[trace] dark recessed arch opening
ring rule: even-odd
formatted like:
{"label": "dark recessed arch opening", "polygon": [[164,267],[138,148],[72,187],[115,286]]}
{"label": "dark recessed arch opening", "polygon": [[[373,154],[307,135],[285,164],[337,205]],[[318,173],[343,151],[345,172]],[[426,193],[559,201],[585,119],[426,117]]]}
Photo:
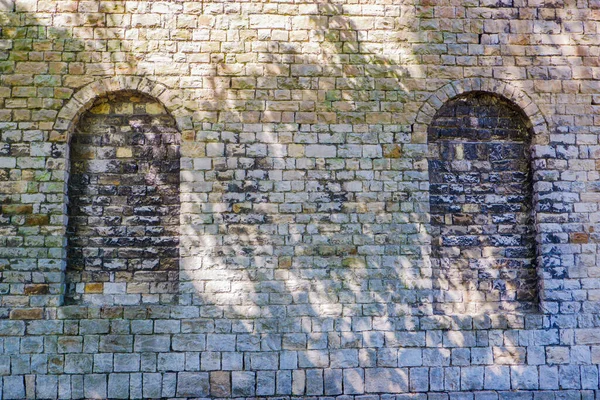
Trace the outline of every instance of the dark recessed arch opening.
{"label": "dark recessed arch opening", "polygon": [[532,181],[530,147],[532,132],[531,124],[521,109],[505,98],[486,92],[471,92],[451,99],[439,109],[428,129],[431,227],[432,231],[432,258],[435,295],[434,312],[455,314],[470,313],[527,312],[537,311],[538,296],[535,260],[535,227],[532,217]]}
{"label": "dark recessed arch opening", "polygon": [[180,168],[180,137],[175,121],[162,104],[152,97],[133,91],[122,91],[99,97],[80,117],[71,138],[70,149],[70,172],[68,184],[68,206],[66,290],[65,303],[101,304],[105,305],[118,304],[162,303],[175,300],[178,289],[179,260]]}

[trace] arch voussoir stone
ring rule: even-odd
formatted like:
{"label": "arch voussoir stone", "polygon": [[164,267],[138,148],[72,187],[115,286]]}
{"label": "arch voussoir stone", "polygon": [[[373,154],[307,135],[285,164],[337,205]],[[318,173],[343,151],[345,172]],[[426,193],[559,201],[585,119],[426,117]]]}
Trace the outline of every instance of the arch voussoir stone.
{"label": "arch voussoir stone", "polygon": [[514,103],[525,113],[532,125],[533,131],[535,136],[532,139],[532,144],[541,144],[549,142],[549,136],[548,123],[541,110],[530,96],[526,92],[515,85],[505,81],[489,78],[468,78],[451,82],[446,84],[440,88],[425,101],[419,110],[415,118],[414,130],[421,129],[416,126],[421,124],[428,126],[433,120],[436,113],[448,100],[469,92],[480,91],[488,92],[502,96]]}
{"label": "arch voussoir stone", "polygon": [[[77,124],[79,118],[91,105],[97,98],[113,92],[134,91],[153,97],[163,104],[169,113],[174,114],[182,105],[181,99],[178,99],[174,92],[169,91],[168,87],[158,82],[150,80],[144,77],[130,76],[119,76],[98,80],[90,83],[78,90],[62,108],[59,113],[53,127],[56,135],[68,142],[70,133]],[[178,128],[181,129],[178,122]]]}
{"label": "arch voussoir stone", "polygon": [[436,312],[453,314],[508,311],[521,313],[537,311],[537,275],[535,259],[535,228],[532,224],[531,137],[531,121],[519,105],[525,105],[531,116],[539,112],[533,102],[504,83],[476,80],[462,84],[444,86],[439,96],[432,96],[432,103],[436,104],[440,98],[449,98],[436,112],[430,124],[426,125],[429,154],[429,198],[432,239],[432,262],[435,291],[452,291],[462,300],[457,304],[436,300],[433,305]]}
{"label": "arch voussoir stone", "polygon": [[[68,199],[67,252],[65,278],[65,303],[70,304],[86,304],[126,305],[158,302],[170,304],[177,299],[179,264],[180,166],[180,150],[181,136],[174,117],[157,98],[143,93],[138,89],[143,79],[135,78],[102,81],[95,87],[100,96],[95,96],[83,113],[75,116],[78,121],[69,144],[69,170],[65,177]],[[89,198],[101,198],[92,208],[88,207]],[[86,97],[79,97],[84,101],[93,96],[86,90]]]}

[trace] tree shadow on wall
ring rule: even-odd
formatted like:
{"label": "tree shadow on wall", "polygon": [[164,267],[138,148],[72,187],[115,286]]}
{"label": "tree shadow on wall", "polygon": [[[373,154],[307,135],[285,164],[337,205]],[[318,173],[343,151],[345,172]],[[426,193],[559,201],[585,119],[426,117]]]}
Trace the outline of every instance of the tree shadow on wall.
{"label": "tree shadow on wall", "polygon": [[[397,185],[391,171],[409,168],[401,157],[403,144],[410,144],[409,128],[398,124],[385,131],[380,124],[392,124],[394,112],[401,112],[407,93],[400,90],[403,69],[361,44],[362,36],[342,14],[341,7],[325,3],[314,5],[314,13],[291,19],[298,25],[300,40],[280,41],[265,34],[246,37],[249,42],[271,51],[258,55],[267,76],[253,76],[249,72],[254,66],[219,64],[205,81],[218,101],[202,101],[194,124],[198,129],[195,140],[206,142],[206,157],[212,157],[212,169],[205,171],[199,181],[183,183],[182,199],[202,215],[182,214],[182,283],[183,299],[200,306],[200,316],[226,320],[239,341],[235,350],[248,351],[244,369],[259,379],[273,380],[273,393],[234,391],[233,395],[306,394],[341,393],[341,369],[359,367],[358,350],[367,347],[376,358],[375,347],[409,338],[414,346],[424,345],[424,335],[406,332],[419,324],[413,315],[427,314],[431,297],[424,284],[427,265],[411,266],[409,254],[422,252],[420,244],[424,239],[423,220],[404,220],[400,208],[400,200],[415,201],[422,197],[417,176],[400,190],[384,191],[383,185]],[[311,156],[309,152],[317,145],[339,149],[335,157]],[[383,176],[375,184],[367,171],[376,163]],[[340,376],[332,388],[324,390],[324,375]],[[266,369],[254,360],[269,355],[274,355]],[[259,26],[258,16],[250,16],[250,26]],[[295,157],[295,165],[286,165],[285,157]],[[344,177],[344,170],[352,170],[355,164],[357,172]],[[263,130],[255,130],[255,123],[264,123]],[[390,108],[379,110],[381,100]],[[352,125],[359,128],[355,131],[344,129]],[[317,368],[304,374],[303,368]],[[183,155],[189,154],[183,143]],[[346,392],[364,390],[357,387]]]}
{"label": "tree shadow on wall", "polygon": [[[114,68],[108,63],[103,63],[98,52],[110,45],[119,49],[120,39],[109,34],[109,27],[117,23],[99,13],[78,13],[77,3],[68,4],[55,2],[38,3],[3,0],[0,4],[0,19],[2,46],[0,53],[1,86],[7,91],[2,102],[0,156],[17,158],[16,164],[8,167],[22,170],[0,169],[0,201],[3,205],[0,221],[3,238],[0,264],[3,268],[2,281],[7,286],[24,282],[20,291],[13,289],[3,296],[3,305],[9,308],[17,306],[55,306],[61,304],[65,230],[64,221],[65,188],[68,169],[66,165],[68,144],[61,140],[55,141],[49,133],[60,109],[78,88],[102,76],[134,68],[135,60],[124,58],[122,65],[129,64],[128,68]],[[85,37],[86,31],[96,29],[97,40],[93,41]],[[31,270],[43,272],[33,283]],[[63,14],[54,14],[58,7],[66,7]],[[45,237],[42,243],[34,238]],[[37,196],[27,195],[36,190]],[[75,27],[83,27],[76,33]]]}
{"label": "tree shadow on wall", "polygon": [[[331,374],[360,365],[394,366],[408,361],[398,348],[425,347],[425,333],[416,329],[449,330],[471,329],[472,317],[431,316],[431,280],[424,212],[427,208],[425,148],[419,143],[411,143],[410,121],[404,121],[413,91],[401,89],[407,72],[399,59],[385,56],[387,46],[399,45],[391,40],[381,45],[369,42],[370,27],[359,27],[334,3],[319,3],[303,21],[315,27],[300,42],[317,49],[313,56],[301,45],[288,47],[289,40],[259,39],[267,44],[261,58],[282,54],[260,74],[232,71],[240,66],[227,62],[207,67],[207,75],[202,78],[216,100],[201,101],[192,121],[196,132],[185,139],[181,199],[188,209],[182,213],[182,305],[197,305],[198,318],[182,319],[183,333],[236,334],[234,345],[231,336],[215,336],[211,349],[232,355],[238,350],[247,354],[237,368],[249,371],[269,371],[255,378],[269,380],[281,372],[282,394],[321,394],[325,379],[318,369],[334,370]],[[89,57],[96,42],[73,37],[72,28],[63,28],[51,36],[83,68],[76,78],[65,77],[65,100],[77,88],[101,76],[117,74],[117,70],[98,65]],[[65,172],[66,143],[59,143],[61,153],[48,156],[46,168]],[[459,334],[441,338],[440,344],[467,345],[472,336]],[[158,306],[148,315],[175,316],[184,308],[164,311]],[[83,26],[95,26],[94,15],[74,13],[73,18],[82,18]],[[361,380],[349,379],[346,393],[361,392]],[[63,215],[64,197],[59,196],[51,215]],[[251,124],[258,122],[273,123],[272,131],[264,132]],[[449,351],[441,347],[431,350],[448,360]],[[286,167],[285,156],[297,158],[295,166]],[[331,145],[339,145],[335,158],[327,155]],[[58,184],[66,182],[67,174],[50,178]],[[253,396],[240,386],[233,395]],[[281,356],[265,355],[267,368],[260,357],[271,350]],[[367,358],[359,362],[359,349],[366,349]],[[62,238],[64,226],[55,226],[56,236]],[[206,169],[202,159],[212,157],[211,166]],[[259,86],[264,71],[270,80]],[[285,101],[281,109],[270,98]],[[343,171],[357,171],[345,178]],[[305,373],[297,369],[317,369]],[[25,20],[27,13],[16,13]],[[401,172],[402,182],[394,179]],[[341,389],[331,388],[332,395]]]}
{"label": "tree shadow on wall", "polygon": [[[182,298],[182,304],[200,305],[200,317],[227,321],[223,333],[237,333],[238,345],[228,349],[248,352],[243,369],[259,379],[272,380],[276,394],[341,394],[341,386],[322,389],[325,381],[339,372],[360,366],[396,367],[409,365],[405,349],[426,347],[424,329],[439,331],[439,340],[430,351],[449,363],[449,347],[474,345],[475,335],[460,332],[445,336],[442,331],[510,325],[500,317],[432,316],[433,295],[426,213],[428,209],[426,146],[411,143],[410,124],[402,119],[412,95],[403,83],[411,74],[402,64],[403,56],[392,51],[405,45],[385,39],[403,32],[393,31],[401,16],[388,19],[377,32],[369,27],[357,28],[340,6],[325,2],[309,6],[310,13],[290,22],[310,28],[299,42],[278,41],[268,36],[247,36],[248,41],[270,50],[264,54],[266,77],[254,77],[246,71],[254,66],[219,64],[205,80],[218,101],[200,101],[200,111],[193,116],[197,142],[206,142],[204,157],[212,157],[211,170],[183,172],[182,202],[188,202],[191,212],[182,214]],[[362,393],[364,376],[346,380],[344,393]],[[335,156],[310,155],[315,145],[338,146]],[[184,143],[184,156],[201,158],[196,144]],[[277,352],[266,368],[257,361],[261,352]],[[238,388],[234,396],[273,394],[248,392]],[[298,369],[317,368],[310,377]],[[295,165],[286,165],[285,157],[295,157]],[[370,36],[384,35],[384,45]],[[359,361],[359,349],[365,350],[365,358]],[[245,101],[245,95],[261,101]],[[261,23],[250,18],[250,25]],[[283,104],[269,100],[279,98]]]}

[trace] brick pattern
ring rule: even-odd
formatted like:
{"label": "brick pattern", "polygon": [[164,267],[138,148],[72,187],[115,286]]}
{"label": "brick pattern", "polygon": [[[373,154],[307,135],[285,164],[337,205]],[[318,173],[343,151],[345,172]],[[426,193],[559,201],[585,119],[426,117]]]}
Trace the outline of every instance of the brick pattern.
{"label": "brick pattern", "polygon": [[528,122],[517,107],[498,97],[481,91],[449,100],[435,115],[428,132],[429,148],[430,206],[433,242],[434,278],[441,293],[436,305],[438,312],[461,313],[527,311],[536,311],[537,276],[535,266],[534,224],[532,218],[532,189],[530,167]]}
{"label": "brick pattern", "polygon": [[159,103],[149,97],[127,92],[99,98],[82,117],[71,141],[71,163],[68,189],[69,203],[69,214],[66,281],[68,302],[81,302],[106,305],[168,302],[178,290],[179,254],[179,173],[180,169],[179,136],[173,119]]}
{"label": "brick pattern", "polygon": [[38,398],[95,398],[222,397],[251,398],[257,396],[346,396],[411,394],[435,398],[455,392],[454,396],[478,396],[531,398],[537,396],[588,398],[597,389],[600,340],[597,328],[579,329],[573,338],[577,345],[564,346],[563,330],[543,325],[541,316],[529,315],[525,327],[506,319],[481,317],[432,317],[420,319],[424,330],[362,330],[349,328],[356,318],[323,319],[320,328],[305,332],[252,331],[251,322],[226,324],[222,320],[199,316],[199,307],[187,306],[151,306],[104,307],[61,306],[54,320],[17,321],[0,321],[0,335],[6,349],[0,356],[5,398],[23,398],[21,392],[36,393]]}
{"label": "brick pattern", "polygon": [[[75,1],[0,0],[0,372],[3,398],[182,398],[186,397],[392,399],[598,399],[600,354],[599,237],[599,125],[598,2],[594,0],[470,0],[445,2],[428,0],[128,1]],[[164,106],[181,135],[179,285],[177,303],[169,294],[131,293],[150,305],[108,306],[123,301],[122,290],[93,297],[69,298],[80,306],[64,306],[70,139],[96,100],[125,91],[143,93]],[[521,110],[531,124],[532,213],[536,231],[539,312],[516,310],[471,314],[447,309],[439,282],[431,216],[428,130],[438,112],[454,98],[481,91],[507,99]],[[458,294],[477,293],[474,285]]]}

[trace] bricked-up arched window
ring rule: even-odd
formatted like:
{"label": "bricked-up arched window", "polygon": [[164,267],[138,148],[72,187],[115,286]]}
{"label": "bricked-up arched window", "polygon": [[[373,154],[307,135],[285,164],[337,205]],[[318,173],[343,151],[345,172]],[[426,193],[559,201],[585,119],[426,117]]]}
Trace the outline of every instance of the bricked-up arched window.
{"label": "bricked-up arched window", "polygon": [[432,257],[436,294],[434,308],[438,313],[524,312],[537,310],[537,277],[535,265],[535,241],[532,217],[532,187],[530,161],[530,148],[531,128],[528,119],[518,107],[504,98],[484,92],[472,92],[449,100],[436,114],[428,130],[428,138],[431,156],[429,162],[431,223],[432,227]]}
{"label": "bricked-up arched window", "polygon": [[179,229],[180,137],[174,120],[161,104],[146,95],[133,92],[118,92],[97,99],[90,109],[82,115],[72,137],[70,151],[70,175],[68,187],[68,237],[66,281],[67,285],[66,302],[93,304],[134,304],[172,300],[177,290],[179,263]]}

